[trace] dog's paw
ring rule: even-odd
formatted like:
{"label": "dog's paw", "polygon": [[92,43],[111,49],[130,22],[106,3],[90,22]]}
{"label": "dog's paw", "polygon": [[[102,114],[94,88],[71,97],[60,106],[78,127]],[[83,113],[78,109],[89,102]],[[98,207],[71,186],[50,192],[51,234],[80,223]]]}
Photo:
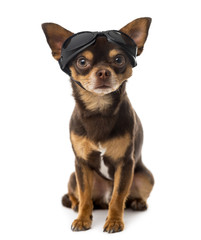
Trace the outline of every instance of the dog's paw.
{"label": "dog's paw", "polygon": [[143,211],[147,210],[148,207],[146,202],[144,200],[140,199],[134,199],[131,204],[130,206],[132,210],[137,211]]}
{"label": "dog's paw", "polygon": [[78,219],[74,220],[71,226],[72,231],[83,231],[87,230],[91,228],[92,221],[91,220],[81,219]]}
{"label": "dog's paw", "polygon": [[104,232],[113,233],[114,233],[118,232],[123,231],[124,227],[124,225],[123,221],[122,221],[118,219],[107,219],[105,224],[104,227]]}

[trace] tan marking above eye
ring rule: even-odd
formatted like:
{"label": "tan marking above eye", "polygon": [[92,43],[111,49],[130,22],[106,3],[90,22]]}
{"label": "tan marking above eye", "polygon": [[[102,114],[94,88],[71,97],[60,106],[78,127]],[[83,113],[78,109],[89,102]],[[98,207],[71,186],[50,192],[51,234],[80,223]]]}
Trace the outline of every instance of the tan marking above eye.
{"label": "tan marking above eye", "polygon": [[116,49],[112,49],[111,51],[110,49],[109,56],[111,58],[112,58],[119,54],[121,54],[121,52]]}
{"label": "tan marking above eye", "polygon": [[88,51],[83,51],[85,52],[81,53],[81,57],[82,56],[91,61],[93,60],[93,53],[92,52],[87,50]]}

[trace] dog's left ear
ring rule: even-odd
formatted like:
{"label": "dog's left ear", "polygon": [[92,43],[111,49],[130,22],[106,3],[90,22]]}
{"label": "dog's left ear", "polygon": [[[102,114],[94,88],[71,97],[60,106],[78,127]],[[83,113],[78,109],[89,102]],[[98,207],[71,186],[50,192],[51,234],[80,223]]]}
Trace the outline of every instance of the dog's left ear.
{"label": "dog's left ear", "polygon": [[133,21],[128,24],[119,30],[125,33],[131,37],[135,42],[137,44],[138,48],[137,56],[138,56],[142,53],[145,41],[146,41],[148,34],[149,28],[152,20],[153,19],[145,17],[147,18],[140,18]]}

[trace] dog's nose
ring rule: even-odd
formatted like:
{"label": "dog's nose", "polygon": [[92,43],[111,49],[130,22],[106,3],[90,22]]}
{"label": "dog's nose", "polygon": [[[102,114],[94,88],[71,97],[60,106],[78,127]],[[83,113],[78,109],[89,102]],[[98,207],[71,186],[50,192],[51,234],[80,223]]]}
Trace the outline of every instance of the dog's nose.
{"label": "dog's nose", "polygon": [[96,76],[101,80],[108,80],[111,75],[111,72],[107,69],[103,69],[101,70],[100,70],[96,72]]}

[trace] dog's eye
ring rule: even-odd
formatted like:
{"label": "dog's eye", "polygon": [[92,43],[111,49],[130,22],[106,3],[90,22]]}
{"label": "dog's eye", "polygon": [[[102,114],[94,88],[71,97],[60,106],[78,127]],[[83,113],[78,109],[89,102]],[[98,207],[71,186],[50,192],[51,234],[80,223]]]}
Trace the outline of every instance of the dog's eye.
{"label": "dog's eye", "polygon": [[122,55],[117,55],[115,58],[115,63],[120,66],[124,65],[125,63],[125,57]]}
{"label": "dog's eye", "polygon": [[85,68],[89,66],[89,62],[85,57],[81,57],[79,58],[78,58],[77,62],[77,66],[80,68]]}

